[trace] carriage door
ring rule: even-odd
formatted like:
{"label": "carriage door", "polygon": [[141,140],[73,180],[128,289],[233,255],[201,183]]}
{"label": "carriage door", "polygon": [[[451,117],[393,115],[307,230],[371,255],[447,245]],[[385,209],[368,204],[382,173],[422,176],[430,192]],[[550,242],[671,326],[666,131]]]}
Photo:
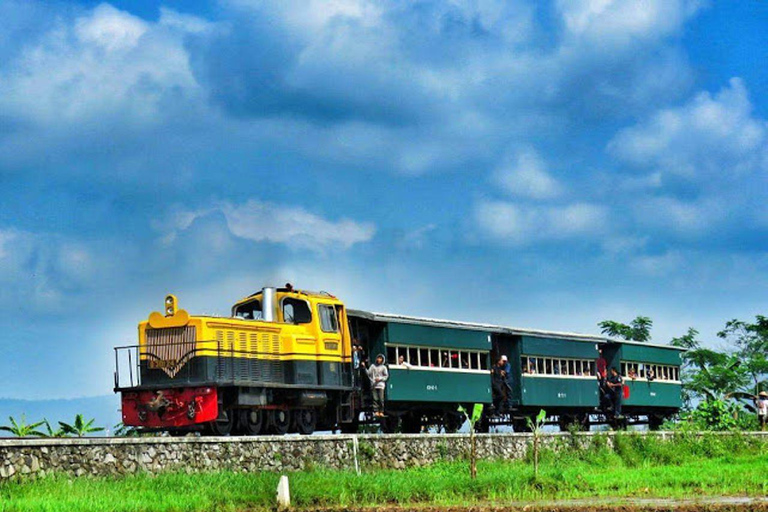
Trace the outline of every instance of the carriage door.
{"label": "carriage door", "polygon": [[520,341],[520,337],[503,334],[494,334],[492,337],[492,347],[490,364],[492,368],[502,355],[506,355],[509,361],[511,369],[512,399],[512,406],[519,406],[521,402],[521,374]]}

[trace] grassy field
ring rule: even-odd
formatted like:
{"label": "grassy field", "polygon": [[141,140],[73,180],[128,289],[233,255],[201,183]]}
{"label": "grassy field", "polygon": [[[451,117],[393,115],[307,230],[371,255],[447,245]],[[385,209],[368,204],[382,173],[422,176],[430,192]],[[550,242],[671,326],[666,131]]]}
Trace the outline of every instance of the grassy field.
{"label": "grassy field", "polygon": [[[369,470],[358,476],[353,472],[317,470],[291,474],[292,503],[303,508],[342,506],[371,506],[387,504],[408,504],[453,505],[487,503],[502,505],[511,501],[595,497],[609,498],[630,497],[765,496],[768,492],[768,456],[765,443],[744,438],[706,438],[701,440],[685,439],[665,443],[632,436],[620,436],[614,448],[607,448],[600,437],[587,449],[564,449],[560,453],[542,452],[539,477],[534,477],[530,461],[502,462],[483,461],[479,464],[477,480],[470,480],[466,463],[448,462],[405,470]],[[268,509],[273,505],[278,474],[217,472],[191,475],[182,474],[142,475],[118,478],[81,478],[49,477],[33,481],[0,484],[0,511],[148,511],[234,511]]]}

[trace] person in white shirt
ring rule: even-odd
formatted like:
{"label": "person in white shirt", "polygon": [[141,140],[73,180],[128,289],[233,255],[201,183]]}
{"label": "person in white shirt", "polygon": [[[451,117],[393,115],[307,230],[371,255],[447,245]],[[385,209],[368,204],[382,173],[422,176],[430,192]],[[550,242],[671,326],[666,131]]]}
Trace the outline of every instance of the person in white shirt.
{"label": "person in white shirt", "polygon": [[398,359],[398,366],[401,366],[406,368],[407,369],[411,369],[412,367],[413,366],[409,363],[405,361],[404,356],[400,355]]}

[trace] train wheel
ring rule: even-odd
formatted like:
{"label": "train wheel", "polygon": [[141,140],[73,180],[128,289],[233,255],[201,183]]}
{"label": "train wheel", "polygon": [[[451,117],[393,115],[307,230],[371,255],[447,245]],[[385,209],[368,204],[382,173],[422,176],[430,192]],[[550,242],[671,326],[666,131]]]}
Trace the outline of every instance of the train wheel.
{"label": "train wheel", "polygon": [[260,409],[244,409],[240,411],[238,421],[238,430],[245,435],[259,435],[264,430],[265,422],[264,412]]}
{"label": "train wheel", "polygon": [[300,409],[294,414],[295,428],[301,434],[308,435],[314,432],[317,422],[317,412],[313,409]]}
{"label": "train wheel", "polygon": [[273,433],[279,435],[283,435],[287,433],[291,424],[290,417],[290,410],[275,409],[270,411],[269,418],[269,430]]}
{"label": "train wheel", "polygon": [[210,422],[207,427],[207,433],[216,436],[227,436],[231,434],[235,423],[235,413],[231,408],[224,411],[222,415],[214,421]]}

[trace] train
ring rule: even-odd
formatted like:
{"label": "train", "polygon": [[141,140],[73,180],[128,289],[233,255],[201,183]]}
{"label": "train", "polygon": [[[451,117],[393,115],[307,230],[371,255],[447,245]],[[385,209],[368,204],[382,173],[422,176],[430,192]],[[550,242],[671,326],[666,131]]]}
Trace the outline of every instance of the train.
{"label": "train", "polygon": [[[564,428],[587,429],[599,423],[621,428],[631,424],[646,424],[653,430],[678,413],[681,406],[681,348],[611,339],[601,336],[519,328],[362,311],[348,308],[332,294],[285,287],[266,287],[234,304],[229,317],[193,316],[179,306],[175,295],[166,296],[162,312],[153,312],[138,325],[138,344],[115,347],[114,391],[120,394],[123,424],[144,431],[165,431],[175,436],[195,432],[211,435],[311,434],[316,431],[356,432],[365,426],[386,432],[418,433],[429,429],[455,433],[465,422],[463,411],[482,403],[484,413],[474,428],[484,433],[506,425],[519,432],[529,429],[531,419],[544,409],[548,423]],[[617,415],[605,400],[597,376],[597,354],[624,376],[623,414]],[[390,377],[386,382],[384,415],[374,415],[370,382],[361,362],[373,361],[378,354],[384,356]],[[502,407],[492,380],[492,366],[503,355],[508,362],[507,390]]]}

